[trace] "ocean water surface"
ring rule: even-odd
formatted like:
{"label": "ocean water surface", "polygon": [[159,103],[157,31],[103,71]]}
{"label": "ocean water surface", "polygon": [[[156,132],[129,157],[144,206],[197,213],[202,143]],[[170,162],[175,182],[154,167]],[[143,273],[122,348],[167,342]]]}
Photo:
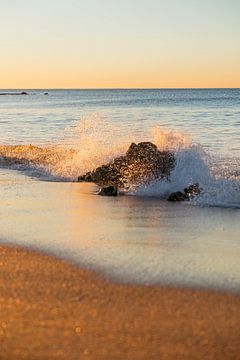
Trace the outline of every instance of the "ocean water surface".
{"label": "ocean water surface", "polygon": [[[80,265],[96,269],[120,281],[166,284],[240,291],[240,89],[155,90],[47,90],[49,95],[44,95],[45,90],[25,90],[30,94],[23,96],[0,96],[0,237],[2,242],[25,246],[65,258]],[[97,196],[98,188],[93,184],[76,183],[77,176],[125,153],[131,142],[152,141],[161,149],[168,149],[174,152],[177,164],[171,174],[171,181],[157,181],[115,198]],[[170,203],[165,199],[170,192],[180,190],[194,182],[198,182],[203,190],[198,198],[186,203]]]}

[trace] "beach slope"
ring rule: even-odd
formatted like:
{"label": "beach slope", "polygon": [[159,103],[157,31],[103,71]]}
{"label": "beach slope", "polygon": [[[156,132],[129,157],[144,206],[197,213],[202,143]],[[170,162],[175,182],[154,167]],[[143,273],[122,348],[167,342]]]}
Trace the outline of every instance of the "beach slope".
{"label": "beach slope", "polygon": [[0,360],[24,359],[35,360],[59,359],[70,360],[78,359],[111,360],[139,359],[143,360],[176,359],[240,359],[240,296],[236,295],[198,290],[178,289],[156,286],[135,286],[116,284],[93,273],[76,267],[63,261],[44,255],[12,247],[0,246]]}

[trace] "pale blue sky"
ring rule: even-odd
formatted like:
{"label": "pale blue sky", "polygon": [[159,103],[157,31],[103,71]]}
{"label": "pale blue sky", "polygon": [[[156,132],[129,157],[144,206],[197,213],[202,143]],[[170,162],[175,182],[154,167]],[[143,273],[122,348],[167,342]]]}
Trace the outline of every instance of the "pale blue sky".
{"label": "pale blue sky", "polygon": [[160,87],[211,87],[240,86],[240,0],[101,0],[0,0],[0,41],[1,46],[0,69],[0,87]]}

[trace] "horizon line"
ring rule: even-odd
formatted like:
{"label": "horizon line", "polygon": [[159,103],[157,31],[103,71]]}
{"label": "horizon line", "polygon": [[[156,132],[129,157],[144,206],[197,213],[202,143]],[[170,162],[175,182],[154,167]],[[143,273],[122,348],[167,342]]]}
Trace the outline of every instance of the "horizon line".
{"label": "horizon line", "polygon": [[8,88],[0,88],[0,90],[203,90],[220,89],[218,90],[225,89],[240,89],[240,85],[239,87],[125,87],[95,87],[82,87],[84,88],[78,87],[55,87],[35,87],[37,88],[20,87],[12,88],[14,87]]}

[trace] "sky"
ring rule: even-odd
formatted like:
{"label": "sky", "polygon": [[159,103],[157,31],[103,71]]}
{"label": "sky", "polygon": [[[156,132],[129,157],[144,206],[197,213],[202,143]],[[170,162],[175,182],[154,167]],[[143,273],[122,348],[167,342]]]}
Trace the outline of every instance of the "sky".
{"label": "sky", "polygon": [[240,0],[10,0],[0,0],[0,88],[160,88],[175,88],[240,87]]}

